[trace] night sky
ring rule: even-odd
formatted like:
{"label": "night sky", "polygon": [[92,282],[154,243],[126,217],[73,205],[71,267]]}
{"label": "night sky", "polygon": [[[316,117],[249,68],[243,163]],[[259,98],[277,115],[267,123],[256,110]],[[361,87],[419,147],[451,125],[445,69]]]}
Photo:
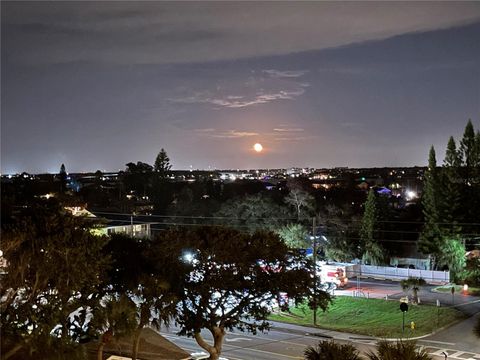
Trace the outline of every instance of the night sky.
{"label": "night sky", "polygon": [[[1,2],[1,173],[30,172],[57,172],[63,162],[69,172],[124,169],[128,161],[143,161],[152,164],[161,147],[167,150],[174,169],[311,167],[425,166],[430,145],[435,145],[441,162],[448,137],[461,135],[469,117],[480,130],[480,2],[311,2],[307,3],[291,2],[193,2]],[[258,141],[265,150],[258,155],[251,148]]]}

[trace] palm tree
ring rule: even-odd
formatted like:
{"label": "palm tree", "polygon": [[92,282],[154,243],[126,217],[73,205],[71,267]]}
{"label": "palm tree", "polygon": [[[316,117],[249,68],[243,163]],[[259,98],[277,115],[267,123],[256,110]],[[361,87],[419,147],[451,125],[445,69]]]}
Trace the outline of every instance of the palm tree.
{"label": "palm tree", "polygon": [[304,359],[307,360],[361,360],[357,349],[353,346],[349,344],[341,345],[336,343],[332,339],[332,341],[320,341],[316,347],[310,346],[304,351]]}
{"label": "palm tree", "polygon": [[119,298],[113,297],[114,296],[106,298],[102,305],[104,305],[93,310],[93,317],[90,324],[95,328],[99,329],[99,342],[97,352],[97,360],[103,360],[103,350],[106,345],[111,342],[114,337],[117,339],[123,336],[128,336],[134,332],[136,325],[136,312],[135,303],[125,295],[121,295]]}
{"label": "palm tree", "polygon": [[369,360],[390,360],[394,359],[411,360],[434,360],[430,356],[425,350],[416,348],[416,343],[413,341],[398,341],[395,343],[384,341],[380,341],[377,345],[377,354],[371,352],[366,355]]}
{"label": "palm tree", "polygon": [[461,271],[464,270],[466,263],[465,253],[466,253],[465,247],[462,242],[460,238],[448,238],[443,241],[441,248],[441,253],[439,257],[438,262],[440,266],[447,266],[453,279],[453,280],[457,280]]}
{"label": "palm tree", "polygon": [[412,289],[413,297],[413,303],[416,304],[418,303],[418,292],[420,289],[420,287],[426,285],[426,281],[422,278],[409,277],[408,279],[404,280],[401,281],[401,286],[404,291],[407,292]]}

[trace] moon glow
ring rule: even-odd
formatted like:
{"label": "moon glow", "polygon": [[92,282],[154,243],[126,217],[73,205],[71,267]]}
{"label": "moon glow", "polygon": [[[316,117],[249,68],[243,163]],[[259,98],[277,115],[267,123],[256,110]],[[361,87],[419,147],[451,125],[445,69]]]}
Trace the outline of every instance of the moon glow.
{"label": "moon glow", "polygon": [[254,143],[253,149],[258,153],[262,152],[263,148],[263,147],[260,143],[256,143],[255,145]]}

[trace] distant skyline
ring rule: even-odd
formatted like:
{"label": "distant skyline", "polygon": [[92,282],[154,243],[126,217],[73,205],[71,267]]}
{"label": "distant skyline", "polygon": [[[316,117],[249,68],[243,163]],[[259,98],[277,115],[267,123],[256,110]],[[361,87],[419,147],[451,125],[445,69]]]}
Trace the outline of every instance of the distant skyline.
{"label": "distant skyline", "polygon": [[[470,117],[476,129],[480,129],[480,2],[109,2],[17,2],[1,1],[1,172],[57,172],[63,162],[69,172],[125,170],[125,163],[141,161],[152,164],[161,147],[166,149],[174,169],[234,169],[307,167],[377,167],[426,165],[429,147],[434,144],[440,165],[450,134],[459,140]],[[255,142],[264,145],[259,154],[253,150]]]}

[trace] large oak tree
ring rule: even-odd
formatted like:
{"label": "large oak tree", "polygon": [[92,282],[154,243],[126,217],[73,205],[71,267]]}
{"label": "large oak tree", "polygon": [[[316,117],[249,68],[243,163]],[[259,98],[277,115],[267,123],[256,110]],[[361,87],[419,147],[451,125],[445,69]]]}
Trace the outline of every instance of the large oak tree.
{"label": "large oak tree", "polygon": [[[279,293],[285,293],[291,301],[303,301],[305,296],[311,293],[313,282],[306,260],[288,248],[278,236],[269,232],[244,233],[231,229],[219,227],[199,227],[201,228],[172,230],[164,233],[154,240],[152,250],[158,255],[158,262],[178,274],[184,288],[180,296],[179,313],[177,322],[181,328],[180,334],[194,337],[199,345],[210,354],[210,359],[218,359],[222,351],[222,344],[227,331],[235,329],[253,332],[267,330],[269,325],[266,320],[273,308]],[[210,345],[201,334],[202,328],[210,331],[214,340]],[[317,292],[323,300],[322,306],[326,307],[330,296],[326,293]]]}

